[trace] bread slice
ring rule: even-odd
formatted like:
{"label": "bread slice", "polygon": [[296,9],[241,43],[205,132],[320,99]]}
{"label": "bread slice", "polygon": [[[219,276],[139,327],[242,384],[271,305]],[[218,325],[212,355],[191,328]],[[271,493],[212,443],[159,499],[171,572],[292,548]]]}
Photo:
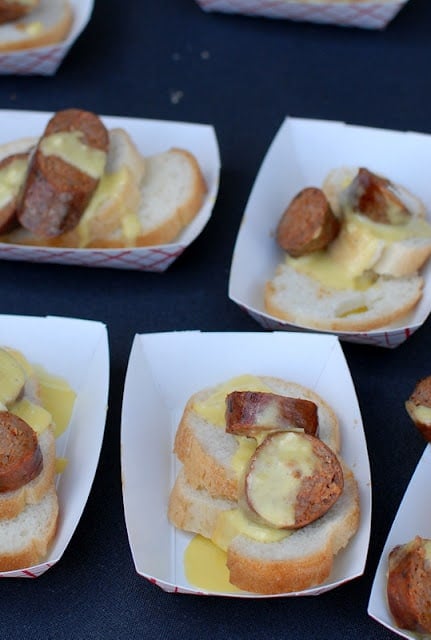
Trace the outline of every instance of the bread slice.
{"label": "bread slice", "polygon": [[[238,439],[223,428],[207,420],[195,410],[195,405],[209,398],[220,389],[220,384],[216,386],[199,391],[188,400],[175,436],[174,451],[183,464],[188,482],[195,488],[204,488],[211,496],[237,500],[240,493],[240,478],[237,471],[231,463],[240,446]],[[319,436],[334,452],[338,453],[340,444],[339,423],[334,411],[319,395],[299,384],[268,376],[258,376],[257,380],[275,394],[309,399],[318,405]]]}
{"label": "bread slice", "polygon": [[182,230],[194,219],[202,206],[207,189],[204,177],[195,156],[185,149],[172,148],[166,151],[146,157],[146,172],[141,187],[141,201],[139,207],[128,216],[123,216],[120,224],[114,231],[90,245],[99,247],[118,248],[130,246],[150,246],[168,243],[174,241]]}
{"label": "bread slice", "polygon": [[20,19],[0,25],[0,52],[10,52],[23,50],[55,44],[64,40],[70,32],[74,18],[72,7],[69,0],[40,0],[39,5],[32,11]]}
{"label": "bread slice", "polygon": [[[415,236],[404,239],[386,242],[379,257],[371,267],[376,274],[396,277],[402,277],[417,273],[429,258],[431,254],[431,233],[426,237]],[[338,217],[342,218],[346,201],[346,190],[357,174],[357,168],[344,166],[332,170],[326,177],[322,188],[334,212]],[[401,185],[393,184],[392,190],[410,212],[413,221],[426,221],[426,208],[422,200]]]}
{"label": "bread slice", "polygon": [[318,280],[296,270],[288,264],[279,264],[273,278],[265,284],[264,301],[266,311],[276,317],[298,326],[309,327],[320,330],[337,331],[368,331],[385,326],[403,317],[416,306],[421,297],[424,284],[423,278],[418,274],[397,278],[381,276],[368,288],[363,290],[337,289],[322,285]]}
{"label": "bread slice", "polygon": [[[314,263],[300,262],[290,258],[278,265],[273,276],[266,282],[263,297],[266,312],[277,318],[298,326],[328,331],[364,332],[384,327],[403,318],[415,307],[422,296],[424,283],[420,270],[431,255],[431,227],[425,219],[426,210],[423,202],[401,186],[391,184],[390,189],[411,214],[402,224],[392,224],[374,223],[365,216],[352,212],[349,187],[359,170],[353,167],[341,167],[331,171],[326,178],[322,188],[334,212],[342,222],[339,234]],[[341,278],[344,273],[352,280]],[[332,280],[337,268],[337,277]]]}
{"label": "bread slice", "polygon": [[[356,481],[350,470],[344,467],[344,491],[328,512],[318,520],[276,542],[261,542],[243,534],[236,535],[229,544],[227,550],[227,564],[232,584],[246,591],[263,594],[289,593],[303,590],[322,583],[330,576],[335,555],[346,546],[358,528],[360,515],[359,494]],[[211,540],[215,531],[218,519],[223,512],[236,508],[237,502],[213,497],[204,489],[196,489],[189,484],[184,469],[178,475],[169,500],[168,516],[172,524],[180,529],[199,534]]]}
{"label": "bread slice", "polygon": [[56,533],[59,509],[58,500],[55,488],[53,484],[42,499],[35,504],[28,504],[15,518],[0,520],[0,571],[11,571],[36,565],[45,557]]}
{"label": "bread slice", "polygon": [[[172,242],[199,212],[207,191],[205,180],[196,157],[187,150],[174,148],[151,156],[143,157],[125,129],[115,128],[109,131],[110,143],[105,174],[79,223],[74,229],[55,238],[41,238],[19,226],[1,237],[1,241],[22,245],[79,248],[121,248],[133,246],[148,246]],[[14,153],[13,143],[9,143],[4,153]],[[28,141],[22,141],[19,146],[28,148]],[[0,147],[0,159],[3,151]]]}

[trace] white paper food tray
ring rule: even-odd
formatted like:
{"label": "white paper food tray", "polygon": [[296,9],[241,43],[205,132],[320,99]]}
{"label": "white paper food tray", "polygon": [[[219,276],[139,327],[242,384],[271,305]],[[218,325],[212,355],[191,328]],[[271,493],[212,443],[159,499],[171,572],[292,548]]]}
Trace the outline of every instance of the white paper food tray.
{"label": "white paper food tray", "polygon": [[54,75],[63,60],[79,36],[83,31],[90,19],[94,4],[93,0],[69,0],[74,13],[74,21],[70,32],[65,40],[56,44],[7,53],[0,53],[0,74],[7,75]]}
{"label": "white paper food tray", "polygon": [[[172,243],[148,247],[111,249],[83,249],[25,246],[0,242],[0,259],[47,263],[55,263],[93,267],[125,269],[159,272],[165,271],[201,233],[211,216],[213,207],[218,193],[220,166],[220,159],[217,138],[212,125],[110,116],[100,116],[107,128],[122,127],[128,132],[142,155],[147,156],[167,150],[172,147],[184,148],[194,154],[198,161],[207,184],[207,193],[200,211],[194,219]],[[40,136],[53,113],[25,111],[0,111],[0,121],[3,125],[0,137],[0,144],[29,136]]]}
{"label": "white paper food tray", "polygon": [[66,431],[56,440],[56,453],[58,457],[65,457],[68,462],[66,468],[57,478],[57,489],[59,500],[59,521],[57,533],[48,555],[41,564],[15,571],[0,572],[0,577],[38,577],[60,560],[74,532],[86,504],[98,463],[105,425],[109,382],[109,356],[107,328],[100,322],[58,317],[42,317],[1,315],[0,320],[0,344],[21,350],[30,363],[41,365],[50,373],[66,379],[76,394],[76,398],[70,422]]}
{"label": "white paper food tray", "polygon": [[252,16],[264,16],[269,18],[288,19],[296,21],[306,21],[325,24],[334,24],[346,27],[356,27],[372,29],[383,29],[395,16],[408,0],[383,0],[377,1],[357,0],[353,2],[346,0],[228,0],[197,0],[197,2],[204,11],[217,11],[231,13],[240,13]]}
{"label": "white paper food tray", "polygon": [[337,337],[305,334],[271,333],[207,333],[192,331],[154,334],[135,335],[126,376],[122,412],[121,439],[121,458],[124,508],[130,546],[137,573],[169,592],[253,598],[269,597],[244,592],[239,594],[203,592],[187,582],[183,567],[183,553],[192,536],[175,529],[167,519],[168,498],[179,467],[173,452],[174,436],[186,402],[191,395],[202,388],[214,385],[244,373],[279,377],[308,386],[323,397],[334,409],[339,419],[342,444],[341,454],[356,476],[360,490],[361,518],[359,530],[346,548],[337,555],[330,579],[322,585],[301,592],[281,595],[317,595],[363,574],[369,542],[371,514],[371,487],[368,455],[359,407],[350,374]]}
{"label": "white paper food tray", "polygon": [[[311,327],[294,325],[268,314],[264,308],[263,295],[265,283],[274,276],[277,265],[283,261],[284,253],[278,246],[275,239],[276,228],[283,211],[292,198],[305,186],[321,187],[329,171],[342,166],[365,167],[383,175],[407,188],[424,202],[427,211],[431,211],[431,182],[423,169],[431,160],[431,136],[419,133],[394,131],[351,125],[340,122],[286,117],[270,146],[261,166],[252,189],[239,230],[233,254],[229,285],[229,297],[267,329],[280,330],[311,330]],[[413,311],[399,321],[378,329],[366,332],[335,332],[342,340],[392,348],[403,342],[425,322],[431,310],[431,265],[429,261],[422,271],[425,281],[422,299]]]}
{"label": "white paper food tray", "polygon": [[397,626],[392,616],[387,602],[386,593],[388,558],[390,552],[395,546],[407,543],[418,535],[425,538],[431,538],[431,523],[429,503],[429,493],[428,489],[431,476],[431,447],[427,445],[407,488],[387,538],[375,575],[368,605],[368,614],[377,621],[395,633],[405,638],[416,640],[421,637],[429,637],[402,629]]}

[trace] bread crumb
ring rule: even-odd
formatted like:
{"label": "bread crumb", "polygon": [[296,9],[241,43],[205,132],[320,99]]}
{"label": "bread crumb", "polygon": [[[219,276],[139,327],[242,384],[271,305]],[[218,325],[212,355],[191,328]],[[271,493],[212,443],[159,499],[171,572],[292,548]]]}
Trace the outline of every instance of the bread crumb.
{"label": "bread crumb", "polygon": [[183,91],[179,90],[172,90],[170,94],[170,100],[172,104],[178,104],[182,99],[184,95]]}

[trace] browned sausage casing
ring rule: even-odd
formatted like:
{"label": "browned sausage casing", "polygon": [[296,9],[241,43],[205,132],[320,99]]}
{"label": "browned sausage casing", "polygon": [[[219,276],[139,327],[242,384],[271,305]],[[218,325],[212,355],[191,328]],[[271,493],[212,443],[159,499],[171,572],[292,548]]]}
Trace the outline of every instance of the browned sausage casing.
{"label": "browned sausage casing", "polygon": [[12,491],[17,489],[31,481],[41,472],[43,465],[43,459],[36,433],[26,422],[17,416],[7,411],[0,411],[0,492]]}
{"label": "browned sausage casing", "polygon": [[394,192],[392,183],[387,179],[377,175],[364,168],[360,168],[356,176],[349,187],[349,191],[352,202],[351,202],[353,209],[359,212],[375,222],[386,224],[398,224],[407,222],[411,215],[404,203]]}
{"label": "browned sausage casing", "polygon": [[[21,225],[39,237],[55,237],[74,228],[78,223],[96,188],[99,181],[58,157],[54,155],[44,155],[40,149],[40,141],[31,161],[28,175],[18,213],[18,218]],[[46,127],[43,137],[56,133],[79,131],[82,135],[82,142],[92,148],[107,152],[109,144],[108,132],[98,116],[90,112],[77,109],[69,109],[56,113]]]}
{"label": "browned sausage casing", "polygon": [[276,237],[279,246],[292,256],[297,257],[323,249],[337,236],[340,229],[340,222],[334,214],[324,193],[321,189],[314,187],[307,187],[298,193],[283,213],[277,228]]}
{"label": "browned sausage casing", "polygon": [[317,406],[314,402],[304,399],[284,396],[267,392],[241,391],[233,391],[226,397],[226,431],[233,434],[250,436],[263,431],[269,431],[293,429],[301,429],[312,435],[316,434],[318,426]]}
{"label": "browned sausage casing", "polygon": [[430,542],[417,535],[413,540],[405,544],[396,546],[389,554],[387,588],[387,597],[390,610],[398,626],[402,628],[422,633],[431,633],[431,563],[426,557],[426,544]]}

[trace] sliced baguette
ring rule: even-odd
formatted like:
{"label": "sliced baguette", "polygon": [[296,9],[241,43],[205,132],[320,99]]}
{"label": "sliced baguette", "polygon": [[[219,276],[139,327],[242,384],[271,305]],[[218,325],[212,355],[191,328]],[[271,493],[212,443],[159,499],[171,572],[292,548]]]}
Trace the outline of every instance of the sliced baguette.
{"label": "sliced baguette", "polygon": [[[235,536],[230,543],[227,550],[227,565],[229,570],[231,583],[243,590],[264,594],[290,593],[303,590],[322,583],[329,577],[332,569],[334,556],[345,547],[358,528],[360,513],[358,487],[353,475],[348,469],[344,468],[344,490],[339,499],[323,517],[277,542],[260,542],[242,534]],[[237,502],[213,497],[203,489],[195,489],[188,482],[184,470],[179,473],[170,497],[168,515],[173,525],[179,528],[211,539],[213,535],[219,515],[223,512],[235,508]]]}
{"label": "sliced baguette", "polygon": [[[143,157],[126,131],[120,128],[109,130],[110,142],[105,175],[76,228],[53,239],[37,237],[29,231],[19,226],[1,237],[4,242],[21,245],[79,248],[121,248],[133,246],[149,246],[172,242],[199,212],[207,191],[205,180],[196,157],[187,150],[174,148],[148,157]],[[0,148],[0,158],[16,152],[12,143],[8,143],[7,149]],[[22,141],[19,146],[28,148],[28,142]]]}
{"label": "sliced baguette", "polygon": [[201,208],[207,189],[203,175],[195,156],[185,149],[174,148],[151,156],[146,156],[146,173],[140,189],[141,201],[133,216],[123,217],[120,224],[115,230],[89,245],[98,247],[119,248],[130,246],[150,246],[168,243],[174,241],[182,230],[192,221]]}
{"label": "sliced baguette", "polygon": [[[237,500],[240,493],[240,479],[232,464],[232,460],[239,447],[237,438],[220,427],[209,422],[194,410],[194,404],[210,397],[219,387],[215,386],[198,392],[188,400],[176,433],[174,451],[183,464],[188,482],[195,488],[204,488],[211,496]],[[340,440],[338,420],[333,410],[319,395],[299,384],[267,376],[258,376],[259,380],[275,394],[304,398],[314,401],[318,405],[319,437],[335,452],[339,452]]]}
{"label": "sliced baguette", "polygon": [[421,297],[424,284],[423,277],[417,274],[398,278],[379,276],[373,285],[364,290],[340,290],[322,285],[317,280],[297,271],[287,264],[279,264],[273,278],[266,283],[264,291],[264,302],[267,313],[298,326],[331,331],[367,331],[387,325],[403,317],[416,306]]}
{"label": "sliced baguette", "polygon": [[38,6],[22,18],[0,25],[0,52],[10,52],[23,50],[55,44],[64,40],[70,32],[74,18],[72,7],[69,0],[40,0]]}
{"label": "sliced baguette", "polygon": [[55,488],[53,484],[42,499],[35,504],[28,504],[15,518],[0,520],[0,571],[9,571],[31,567],[41,562],[46,555],[56,533],[59,509],[58,500]]}

